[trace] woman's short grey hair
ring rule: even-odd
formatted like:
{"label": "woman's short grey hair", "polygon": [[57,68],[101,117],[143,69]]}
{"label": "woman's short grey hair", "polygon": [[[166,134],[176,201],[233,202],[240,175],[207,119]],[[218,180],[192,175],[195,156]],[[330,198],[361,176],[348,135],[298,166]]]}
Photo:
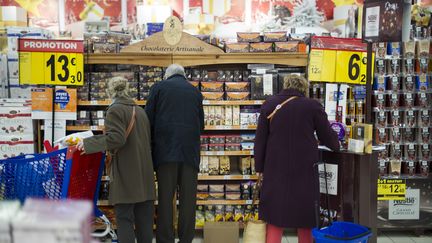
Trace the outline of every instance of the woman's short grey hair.
{"label": "woman's short grey hair", "polygon": [[284,76],[283,89],[293,89],[298,91],[306,96],[310,95],[309,94],[309,82],[303,77],[299,75],[293,74],[291,75]]}
{"label": "woman's short grey hair", "polygon": [[167,79],[174,75],[181,75],[185,77],[185,71],[183,67],[181,65],[177,64],[171,64],[166,70],[165,72],[164,79]]}
{"label": "woman's short grey hair", "polygon": [[108,82],[108,87],[107,92],[109,96],[111,99],[120,98],[129,98],[129,85],[128,80],[122,77],[112,77]]}

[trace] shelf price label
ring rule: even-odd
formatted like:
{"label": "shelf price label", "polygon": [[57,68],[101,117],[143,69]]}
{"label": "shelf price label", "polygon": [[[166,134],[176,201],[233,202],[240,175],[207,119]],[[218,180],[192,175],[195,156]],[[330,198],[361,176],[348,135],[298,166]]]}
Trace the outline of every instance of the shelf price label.
{"label": "shelf price label", "polygon": [[83,66],[84,62],[83,55],[83,41],[69,40],[49,40],[27,39],[19,39],[19,74],[20,84],[36,85],[40,84],[44,85],[81,86],[84,84],[84,75]]}
{"label": "shelf price label", "polygon": [[406,180],[400,179],[378,179],[378,200],[403,200],[405,199],[406,189]]}

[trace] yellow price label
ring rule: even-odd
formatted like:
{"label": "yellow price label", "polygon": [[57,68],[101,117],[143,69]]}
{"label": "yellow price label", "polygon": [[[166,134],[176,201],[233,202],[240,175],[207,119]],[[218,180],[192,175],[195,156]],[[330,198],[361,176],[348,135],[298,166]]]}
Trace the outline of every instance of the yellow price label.
{"label": "yellow price label", "polygon": [[47,40],[20,39],[20,58],[19,62],[20,74],[20,83],[34,85],[40,84],[49,85],[72,85],[76,86],[83,85],[84,81],[83,45],[82,41]]}
{"label": "yellow price label", "polygon": [[336,74],[335,81],[338,82],[354,84],[366,84],[367,66],[367,53],[358,51],[338,51],[336,61],[337,59]]}
{"label": "yellow price label", "polygon": [[377,194],[378,196],[378,200],[403,200],[405,199],[406,189],[406,181],[401,179],[379,179],[378,182],[378,190]]}
{"label": "yellow price label", "polygon": [[314,49],[310,51],[309,70],[309,74],[308,76],[310,81],[335,82],[336,60],[336,56],[337,50],[330,50]]}

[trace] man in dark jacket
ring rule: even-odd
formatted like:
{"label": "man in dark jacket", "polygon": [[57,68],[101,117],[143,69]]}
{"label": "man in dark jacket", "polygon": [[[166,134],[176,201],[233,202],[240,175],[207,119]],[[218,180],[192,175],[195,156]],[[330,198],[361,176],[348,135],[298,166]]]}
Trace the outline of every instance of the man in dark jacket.
{"label": "man in dark jacket", "polygon": [[146,106],[146,111],[151,124],[153,157],[154,165],[157,175],[159,200],[156,235],[157,243],[174,243],[175,237],[173,230],[173,200],[178,185],[179,188],[179,211],[178,234],[181,243],[191,243],[194,237],[195,227],[196,194],[200,155],[200,138],[201,132],[204,128],[204,116],[201,93],[186,80],[184,68],[176,63],[168,67],[165,74],[165,80],[152,87]]}

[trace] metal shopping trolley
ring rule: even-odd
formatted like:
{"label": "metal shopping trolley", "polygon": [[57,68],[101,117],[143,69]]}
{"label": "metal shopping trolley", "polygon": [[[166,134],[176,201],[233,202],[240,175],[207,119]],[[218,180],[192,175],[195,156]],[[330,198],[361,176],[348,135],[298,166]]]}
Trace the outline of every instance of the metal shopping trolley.
{"label": "metal shopping trolley", "polygon": [[98,153],[86,155],[82,155],[75,147],[70,147],[43,154],[39,154],[25,155],[3,160],[0,160],[0,200],[20,200],[22,203],[27,197],[43,198],[55,200],[67,199],[77,199],[92,200],[94,203],[95,218],[103,221],[106,227],[104,231],[100,233],[94,233],[94,237],[102,238],[110,235],[113,242],[117,242],[117,237],[108,218],[97,208],[97,202],[101,180],[104,168],[104,163],[105,157],[103,153]]}

